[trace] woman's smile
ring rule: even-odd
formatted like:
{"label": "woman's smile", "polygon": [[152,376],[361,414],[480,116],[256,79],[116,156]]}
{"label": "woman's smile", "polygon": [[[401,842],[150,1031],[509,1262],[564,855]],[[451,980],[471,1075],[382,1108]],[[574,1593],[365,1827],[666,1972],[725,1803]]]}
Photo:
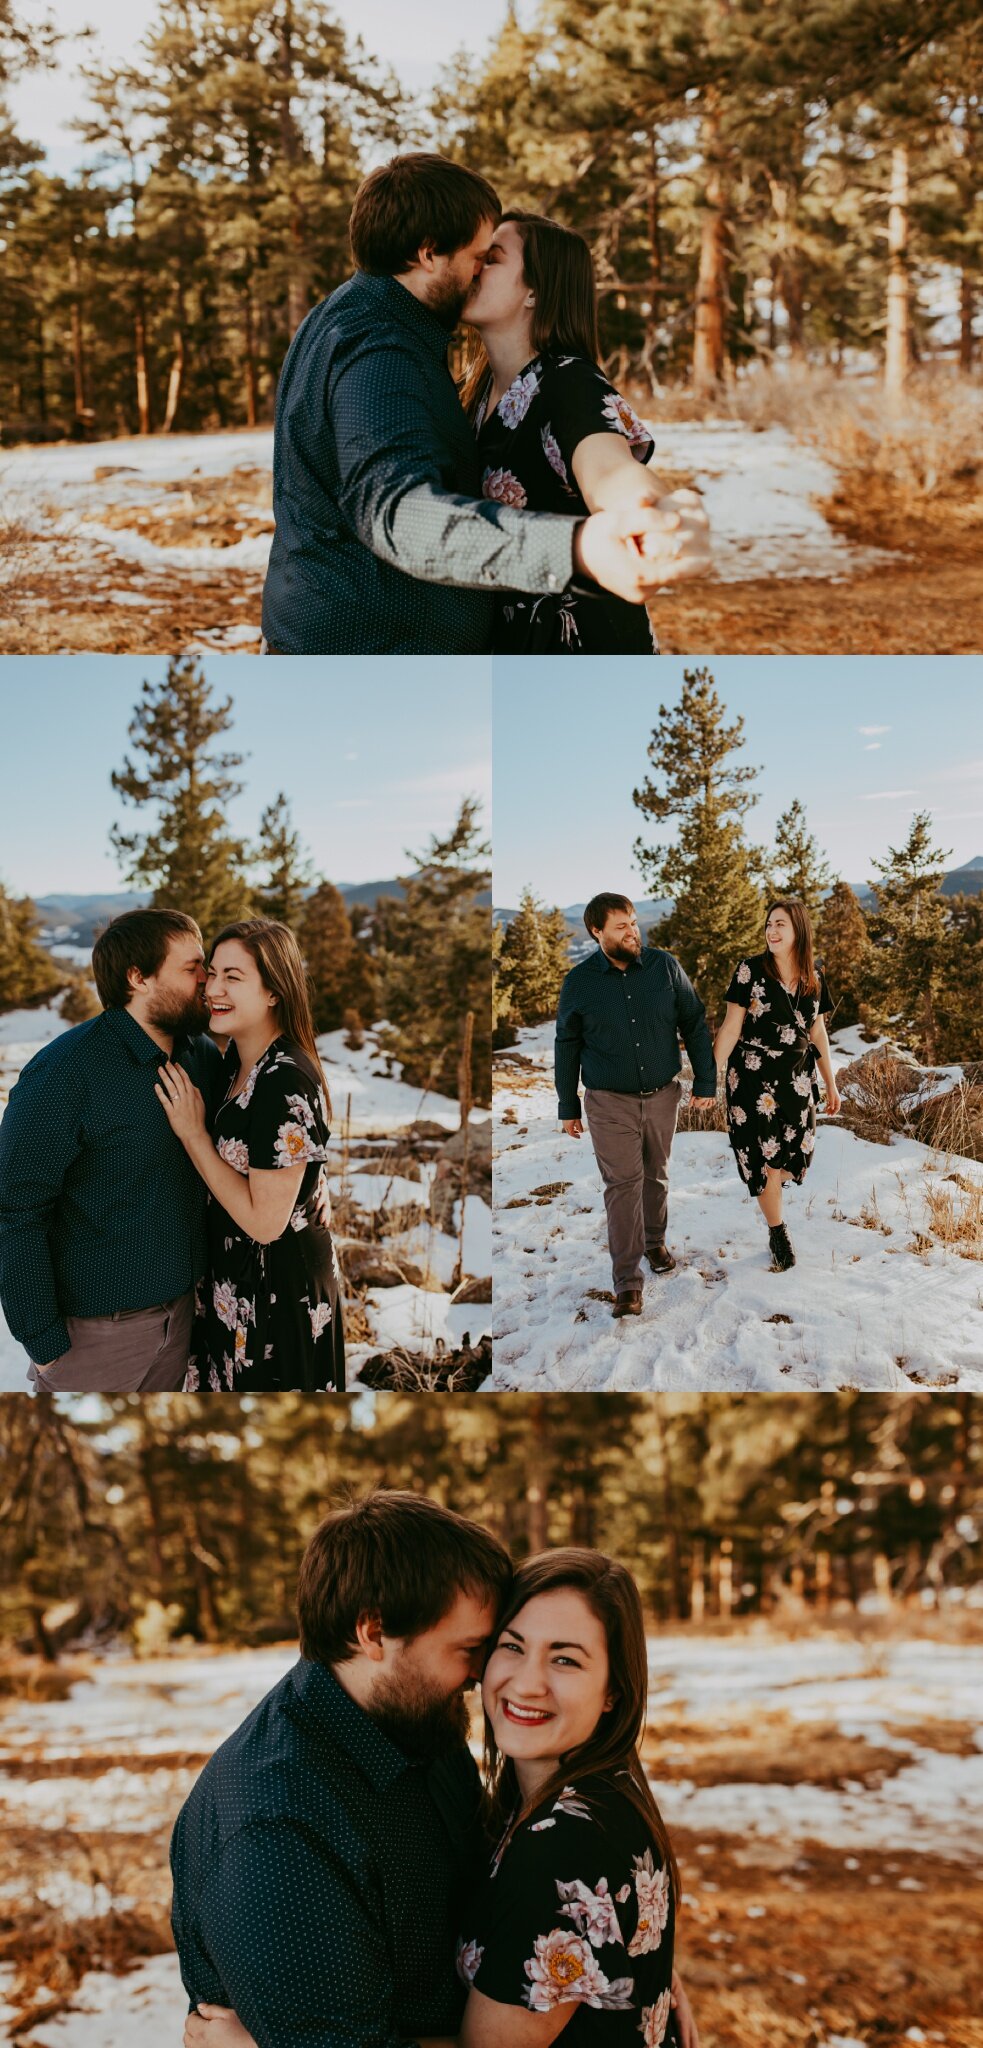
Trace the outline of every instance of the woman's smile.
{"label": "woman's smile", "polygon": [[504,1696],[501,1702],[501,1710],[506,1718],[520,1725],[531,1726],[540,1726],[555,1718],[554,1714],[549,1710],[525,1707]]}

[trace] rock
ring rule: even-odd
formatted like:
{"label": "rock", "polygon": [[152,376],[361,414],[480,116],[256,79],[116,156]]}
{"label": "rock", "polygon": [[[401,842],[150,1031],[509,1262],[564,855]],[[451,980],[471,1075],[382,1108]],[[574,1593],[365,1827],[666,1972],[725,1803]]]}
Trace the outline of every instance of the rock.
{"label": "rock", "polygon": [[383,1288],[394,1287],[405,1284],[420,1286],[424,1280],[421,1269],[410,1261],[396,1259],[382,1247],[357,1240],[346,1240],[337,1245],[345,1279],[352,1285]]}
{"label": "rock", "polygon": [[490,1304],[493,1298],[491,1277],[473,1278],[468,1275],[454,1293],[453,1300],[458,1304]]}

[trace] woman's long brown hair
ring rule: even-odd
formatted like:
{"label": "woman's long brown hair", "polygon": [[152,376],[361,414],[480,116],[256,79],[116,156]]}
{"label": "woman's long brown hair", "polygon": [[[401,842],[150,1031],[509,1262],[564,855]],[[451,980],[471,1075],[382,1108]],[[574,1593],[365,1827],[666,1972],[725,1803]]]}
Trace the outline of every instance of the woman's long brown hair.
{"label": "woman's long brown hair", "polygon": [[[765,927],[774,910],[785,912],[793,927],[793,956],[798,984],[810,994],[818,992],[820,984],[814,956],[814,942],[811,920],[804,904],[799,899],[777,899],[768,906],[765,922]],[[765,943],[765,972],[773,979],[780,981],[774,957]]]}
{"label": "woman's long brown hair", "polygon": [[[566,351],[598,363],[600,350],[597,293],[592,254],[586,240],[578,232],[549,219],[514,208],[501,215],[502,223],[515,222],[522,240],[524,279],[535,296],[532,324],[532,339],[535,352],[547,348]],[[472,329],[465,344],[460,398],[470,416],[475,412],[488,372],[488,359],[481,338]]]}
{"label": "woman's long brown hair", "polygon": [[230,923],[215,936],[210,945],[209,965],[218,946],[227,941],[236,941],[244,946],[256,963],[264,987],[276,997],[276,1017],[280,1033],[305,1051],[313,1063],[323,1091],[327,1116],[331,1115],[330,1095],[316,1043],[307,974],[297,940],[286,925],[271,919],[255,918]]}
{"label": "woman's long brown hair", "polygon": [[637,1586],[624,1566],[600,1552],[572,1547],[543,1552],[518,1567],[496,1629],[496,1640],[529,1600],[565,1587],[579,1592],[604,1629],[607,1641],[612,1708],[603,1714],[589,1740],[563,1758],[558,1770],[532,1801],[520,1802],[514,1765],[498,1751],[490,1725],[486,1729],[485,1762],[491,1825],[497,1835],[514,1828],[542,1803],[588,1777],[598,1775],[616,1783],[633,1804],[651,1832],[671,1878],[674,1900],[679,1896],[678,1871],[668,1832],[646,1777],[638,1751],[645,1725],[648,1690],[648,1663],[643,1612]]}

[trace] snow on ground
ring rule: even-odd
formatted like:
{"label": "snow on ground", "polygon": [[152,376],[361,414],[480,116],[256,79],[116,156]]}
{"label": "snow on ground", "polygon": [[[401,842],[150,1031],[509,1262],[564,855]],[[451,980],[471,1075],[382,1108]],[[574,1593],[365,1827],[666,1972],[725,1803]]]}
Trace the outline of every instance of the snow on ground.
{"label": "snow on ground", "polygon": [[656,444],[653,467],[690,472],[703,495],[711,533],[713,568],[717,580],[731,582],[761,577],[826,577],[840,580],[887,558],[882,551],[856,548],[830,527],[816,501],[832,497],[837,482],[836,471],[814,450],[799,443],[780,425],[758,431],[740,422],[715,421],[661,424],[655,419],[648,424]]}
{"label": "snow on ground", "polygon": [[[919,1889],[919,1852],[973,1868],[983,1855],[983,1646],[907,1639],[865,1642],[832,1633],[788,1639],[762,1625],[725,1636],[668,1633],[650,1638],[650,1725],[670,1770],[675,1732],[754,1727],[759,1718],[784,1714],[804,1730],[819,1726],[894,1751],[903,1760],[897,1773],[841,1785],[731,1782],[699,1787],[683,1778],[659,1777],[656,1789],[670,1828],[734,1838],[746,1862],[771,1866],[777,1851],[794,1855],[816,1840],[849,1856],[864,1851],[910,1862],[904,1886]],[[97,1859],[100,1836],[166,1834],[203,1761],[293,1663],[293,1646],[206,1655],[196,1651],[137,1662],[124,1654],[92,1660],[90,1680],[77,1683],[65,1701],[10,1701],[0,1717],[0,1821],[43,1828],[70,1824],[90,1832]],[[46,2048],[151,2048],[179,2037],[185,2002],[175,1957],[158,1955],[120,1977],[93,1971],[83,1979],[69,2012],[33,2026],[31,2038]],[[931,1725],[974,1727],[976,1747],[964,1756],[927,1746]],[[85,1885],[54,1887],[66,1923],[99,1909],[99,1900]],[[70,1755],[85,1766],[74,1779],[44,1772]],[[36,1780],[22,1773],[30,1754],[41,1759]]]}
{"label": "snow on ground", "polygon": [[[459,1128],[460,1114],[458,1102],[405,1083],[398,1072],[389,1073],[374,1033],[367,1033],[361,1050],[350,1051],[340,1030],[318,1039],[332,1100],[332,1148],[327,1171],[333,1198],[345,1188],[364,1212],[410,1205],[428,1210],[434,1163],[422,1161],[420,1182],[389,1171],[385,1154],[410,1124],[421,1119],[442,1127],[449,1136]],[[381,1349],[418,1348],[437,1339],[457,1343],[466,1330],[475,1342],[490,1329],[491,1307],[454,1305],[447,1294],[408,1284],[371,1292],[367,1303],[373,1327],[372,1343],[351,1344],[348,1356],[350,1385],[363,1361]],[[56,1008],[45,1008],[0,1014],[0,1112],[21,1069],[40,1048],[66,1028]],[[429,1217],[397,1235],[400,1253],[448,1288],[458,1256],[459,1204],[454,1204],[452,1230],[441,1230]],[[469,1195],[466,1204],[462,1271],[478,1279],[491,1273],[491,1211],[481,1197]],[[27,1356],[0,1315],[0,1393],[27,1390]],[[360,1171],[357,1161],[347,1166],[342,1153],[343,1132],[348,1145],[375,1138],[390,1141],[381,1150],[382,1172]],[[489,1121],[487,1110],[473,1112],[474,1125]],[[381,1235],[385,1244],[394,1234],[383,1224]]]}
{"label": "snow on ground", "polygon": [[[521,1033],[516,1051],[533,1060],[541,1075],[533,1087],[509,1084],[507,1064],[496,1100],[494,1256],[495,1332],[493,1390],[619,1390],[649,1388],[808,1391],[852,1386],[885,1391],[919,1385],[983,1390],[983,1270],[939,1245],[919,1252],[909,1249],[916,1232],[928,1231],[924,1190],[929,1170],[983,1182],[983,1168],[971,1160],[945,1161],[910,1139],[877,1146],[820,1117],[815,1155],[803,1188],[788,1189],[785,1212],[799,1261],[789,1273],[770,1272],[766,1230],[757,1205],[744,1192],[724,1134],[680,1133],[672,1152],[668,1240],[678,1267],[669,1277],[647,1274],[642,1317],[614,1321],[609,1300],[590,1297],[611,1287],[601,1184],[588,1134],[573,1141],[558,1126],[552,1079],[552,1025]],[[501,1121],[510,1108],[518,1121]]]}
{"label": "snow on ground", "polygon": [[[186,587],[230,576],[230,591],[256,590],[256,618],[203,627],[191,650],[259,647],[259,594],[273,531],[268,492],[272,468],[271,428],[192,435],[174,435],[14,449],[0,460],[0,477],[8,509],[42,535],[59,537],[67,567],[114,605],[143,608],[145,615],[174,604],[176,576]],[[829,526],[818,504],[836,488],[836,474],[827,461],[777,425],[760,431],[736,421],[666,422],[652,421],[656,469],[693,476],[704,497],[712,532],[714,577],[727,582],[763,577],[846,577],[884,557],[878,551],[857,549]],[[239,504],[245,531],[236,536],[227,503],[220,521],[209,508],[207,488],[234,472],[253,501]],[[188,538],[188,498],[198,479],[206,501],[194,507],[195,536]],[[161,522],[183,521],[172,543],[162,535]],[[119,516],[132,507],[133,524]],[[100,517],[112,508],[113,524]]]}

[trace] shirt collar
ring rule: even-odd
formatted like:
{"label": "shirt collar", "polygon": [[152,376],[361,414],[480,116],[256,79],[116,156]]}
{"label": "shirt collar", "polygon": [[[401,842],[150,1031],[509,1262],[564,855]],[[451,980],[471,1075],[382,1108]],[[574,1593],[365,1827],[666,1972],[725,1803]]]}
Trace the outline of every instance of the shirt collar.
{"label": "shirt collar", "polygon": [[168,1057],[175,1058],[190,1048],[192,1041],[185,1033],[175,1038],[173,1053],[169,1056],[137,1022],[128,1008],[112,1007],[104,1013],[108,1025],[133,1059],[139,1064],[162,1064]]}
{"label": "shirt collar", "polygon": [[595,964],[597,971],[617,975],[627,972],[640,970],[643,966],[648,949],[643,946],[642,953],[638,959],[627,963],[625,970],[619,969],[608,957],[598,945]]}
{"label": "shirt collar", "polygon": [[328,1668],[301,1656],[289,1675],[303,1718],[313,1730],[343,1747],[350,1759],[379,1791],[384,1791],[411,1766],[411,1761],[398,1750],[368,1713],[351,1697]]}
{"label": "shirt collar", "polygon": [[451,335],[433,313],[393,276],[378,277],[365,272],[357,272],[360,288],[378,307],[380,314],[386,314],[412,329],[440,361],[446,364]]}

